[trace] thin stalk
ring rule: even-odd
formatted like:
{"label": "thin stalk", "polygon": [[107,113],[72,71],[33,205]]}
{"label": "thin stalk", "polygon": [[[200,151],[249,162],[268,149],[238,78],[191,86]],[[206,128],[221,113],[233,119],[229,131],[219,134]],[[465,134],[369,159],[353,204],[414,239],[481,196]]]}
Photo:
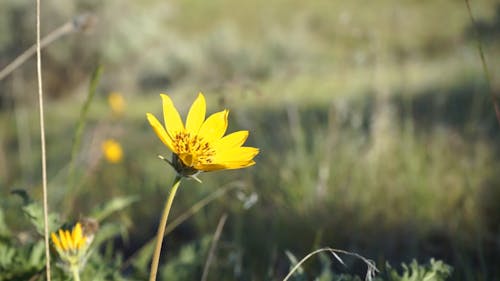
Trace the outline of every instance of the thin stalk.
{"label": "thin stalk", "polygon": [[73,280],[76,281],[80,281],[79,268],[78,266],[72,266],[71,269],[73,276]]}
{"label": "thin stalk", "polygon": [[180,184],[182,177],[177,175],[172,186],[171,190],[164,209],[162,215],[158,229],[157,235],[157,239],[155,249],[152,260],[149,281],[155,281],[156,279],[158,268],[162,244],[167,222],[169,213],[175,196],[178,188]]}
{"label": "thin stalk", "polygon": [[484,74],[485,74],[486,81],[488,85],[490,95],[493,105],[498,123],[500,126],[500,107],[497,98],[495,94],[492,90],[491,81],[491,77],[486,61],[479,33],[477,29],[476,21],[473,16],[469,0],[465,0],[465,2],[474,32],[475,32],[477,46],[481,61]]}
{"label": "thin stalk", "polygon": [[36,0],[36,43],[37,65],[38,94],[39,98],[40,128],[41,147],[42,165],[42,189],[43,199],[44,221],[44,235],[45,245],[46,267],[46,277],[47,281],[51,281],[50,262],[49,242],[48,217],[47,186],[46,158],[45,137],[44,115],[42,82],[41,65],[41,55],[40,32],[40,0]]}
{"label": "thin stalk", "polygon": [[222,217],[220,219],[215,232],[212,243],[204,268],[201,279],[201,281],[206,281],[208,277],[208,275],[209,269],[213,259],[217,246],[219,240],[224,226],[227,218],[227,214],[225,212]]}
{"label": "thin stalk", "polygon": [[[68,179],[68,186],[70,193],[75,194],[77,193],[78,189],[81,185],[75,185],[76,177],[75,170],[78,152],[81,146],[81,142],[86,123],[87,117],[89,110],[90,106],[97,91],[97,86],[98,86],[103,69],[99,64],[92,74],[90,81],[89,91],[85,101],[80,111],[80,116],[77,124],[75,133],[73,137],[73,143],[71,153],[71,159],[69,164]],[[67,212],[71,212],[71,206],[73,206],[77,197],[71,196],[62,202],[66,202],[63,209]]]}

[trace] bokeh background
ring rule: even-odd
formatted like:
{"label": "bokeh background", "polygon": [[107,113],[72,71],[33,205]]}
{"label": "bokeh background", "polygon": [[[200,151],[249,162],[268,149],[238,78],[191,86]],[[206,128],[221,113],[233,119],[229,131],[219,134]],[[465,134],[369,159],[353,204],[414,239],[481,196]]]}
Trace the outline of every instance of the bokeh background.
{"label": "bokeh background", "polygon": [[[113,236],[104,251],[125,260],[156,234],[157,222],[175,172],[156,156],[169,154],[146,122],[146,111],[161,116],[160,92],[169,93],[183,115],[200,90],[206,95],[209,112],[230,108],[230,131],[250,130],[248,144],[262,149],[253,168],[200,175],[203,183],[184,181],[173,206],[172,219],[180,215],[201,199],[222,189],[224,193],[175,229],[166,239],[167,254],[162,257],[162,276],[178,276],[172,280],[191,280],[199,278],[213,233],[222,214],[228,214],[210,276],[211,280],[272,280],[289,272],[287,251],[299,258],[315,249],[326,246],[353,251],[382,264],[440,259],[454,267],[453,280],[498,280],[500,276],[500,127],[496,120],[490,94],[500,94],[500,4],[493,0],[469,1],[477,25],[472,24],[465,2],[452,0],[424,1],[411,0],[347,1],[316,0],[238,1],[223,0],[203,1],[136,1],[98,0],[42,1],[42,36],[73,20],[78,25],[44,48],[42,61],[45,98],[50,210],[69,222],[91,214],[93,209],[116,198],[135,195],[136,201],[105,220],[120,226],[120,235]],[[22,232],[30,227],[19,218],[20,200],[10,192],[24,188],[36,201],[41,199],[41,172],[35,58],[30,59],[0,80],[0,199],[7,224]],[[35,6],[32,0],[1,0],[0,5],[0,70],[35,43]],[[85,112],[85,123],[76,155],[72,150],[82,108],[88,96],[91,75],[99,65],[102,69],[94,98]],[[122,147],[123,155],[111,162],[103,153],[102,144],[112,138]],[[477,50],[480,39],[491,79],[489,85]],[[337,272],[356,272],[357,263],[352,260],[350,268],[336,267]],[[110,96],[124,98],[116,110],[109,101]]]}

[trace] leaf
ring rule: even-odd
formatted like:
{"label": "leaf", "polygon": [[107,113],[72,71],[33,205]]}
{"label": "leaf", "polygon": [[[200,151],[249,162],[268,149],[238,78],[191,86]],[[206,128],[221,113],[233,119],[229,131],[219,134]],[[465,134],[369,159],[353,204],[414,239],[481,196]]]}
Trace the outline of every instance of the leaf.
{"label": "leaf", "polygon": [[125,197],[121,197],[115,198],[105,204],[98,207],[91,212],[91,217],[95,219],[100,222],[102,221],[113,213],[117,211],[119,211],[127,207],[133,203],[138,201],[140,197],[136,196],[129,196]]}
{"label": "leaf", "polygon": [[7,244],[0,244],[0,281],[23,280],[31,280],[32,276],[36,275],[45,265],[45,257],[44,253],[45,247],[44,243],[41,239],[33,244],[21,245],[23,246],[15,245],[12,241]]}
{"label": "leaf", "polygon": [[5,219],[3,209],[0,208],[0,237],[10,237],[11,235],[10,229],[8,227],[5,221]]}
{"label": "leaf", "polygon": [[138,269],[148,268],[150,264],[152,255],[153,255],[154,249],[154,243],[150,243],[146,245],[142,247],[142,248],[133,261],[133,266]]}
{"label": "leaf", "polygon": [[[36,231],[41,235],[44,236],[45,231],[44,228],[45,225],[43,208],[39,202],[32,202],[27,205],[23,206],[22,209],[24,213],[35,227]],[[56,231],[60,224],[58,215],[54,213],[48,213],[48,226],[49,232]]]}
{"label": "leaf", "polygon": [[[285,251],[285,253],[287,256],[290,262],[290,269],[291,269],[298,263],[298,259],[289,251]],[[305,273],[301,265],[297,270],[297,273],[301,274]]]}
{"label": "leaf", "polygon": [[[45,231],[44,228],[45,223],[44,218],[44,213],[43,208],[40,202],[32,200],[27,191],[20,189],[12,191],[12,193],[21,197],[23,201],[22,209],[24,213],[35,227],[36,231],[41,235],[44,236]],[[58,215],[55,213],[48,213],[48,226],[49,232],[56,231],[60,224]]]}
{"label": "leaf", "polygon": [[124,231],[124,226],[118,223],[108,223],[104,225],[103,225],[96,234],[93,242],[93,246],[94,248],[98,248],[102,243],[118,235],[123,233]]}
{"label": "leaf", "polygon": [[33,267],[38,267],[43,264],[44,264],[45,260],[45,246],[44,242],[40,241],[39,241],[35,244],[34,244],[32,249],[31,250],[29,258],[29,264]]}

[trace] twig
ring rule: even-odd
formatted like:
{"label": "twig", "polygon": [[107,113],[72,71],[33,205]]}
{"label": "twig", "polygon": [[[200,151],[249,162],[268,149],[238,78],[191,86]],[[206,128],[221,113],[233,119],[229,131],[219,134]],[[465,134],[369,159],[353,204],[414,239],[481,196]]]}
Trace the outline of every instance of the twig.
{"label": "twig", "polygon": [[38,52],[38,47],[41,49],[63,36],[73,32],[87,29],[95,23],[95,17],[87,14],[83,14],[67,22],[44,37],[41,41],[36,43],[29,48],[20,55],[14,59],[11,63],[4,67],[0,72],[0,80],[2,80],[20,66],[27,60],[31,57]]}
{"label": "twig", "polygon": [[493,92],[492,89],[491,76],[488,68],[486,62],[479,34],[475,20],[473,16],[469,0],[464,0],[466,5],[473,28],[476,38],[477,46],[480,57],[482,64],[482,66],[488,86],[491,98],[494,108],[497,120],[499,125],[500,125],[500,107],[499,107],[497,98]]}
{"label": "twig", "polygon": [[201,281],[205,281],[207,278],[209,270],[209,268],[212,262],[214,254],[224,226],[227,218],[227,214],[225,212],[220,219],[217,226],[209,252],[204,268],[202,276]]}
{"label": "twig", "polygon": [[40,0],[36,0],[36,44],[37,62],[38,94],[39,98],[40,126],[41,149],[42,163],[42,187],[43,199],[44,221],[44,235],[45,245],[46,267],[46,277],[47,281],[51,280],[50,264],[50,260],[48,227],[48,213],[47,190],[46,156],[45,137],[44,116],[43,97],[43,93],[41,67],[40,21]]}

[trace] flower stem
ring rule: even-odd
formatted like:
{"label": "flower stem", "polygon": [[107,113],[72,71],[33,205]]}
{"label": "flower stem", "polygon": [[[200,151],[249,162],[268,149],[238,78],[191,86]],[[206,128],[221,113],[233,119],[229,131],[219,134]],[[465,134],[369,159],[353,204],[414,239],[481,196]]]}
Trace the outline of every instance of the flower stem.
{"label": "flower stem", "polygon": [[177,175],[172,186],[171,190],[164,209],[162,215],[158,229],[157,235],[156,239],[157,239],[155,248],[152,260],[149,281],[155,281],[158,269],[159,262],[162,244],[167,222],[168,217],[172,204],[174,198],[181,181],[182,177]]}
{"label": "flower stem", "polygon": [[77,265],[75,266],[71,266],[71,271],[73,275],[73,280],[76,281],[80,281],[79,268],[79,266]]}

